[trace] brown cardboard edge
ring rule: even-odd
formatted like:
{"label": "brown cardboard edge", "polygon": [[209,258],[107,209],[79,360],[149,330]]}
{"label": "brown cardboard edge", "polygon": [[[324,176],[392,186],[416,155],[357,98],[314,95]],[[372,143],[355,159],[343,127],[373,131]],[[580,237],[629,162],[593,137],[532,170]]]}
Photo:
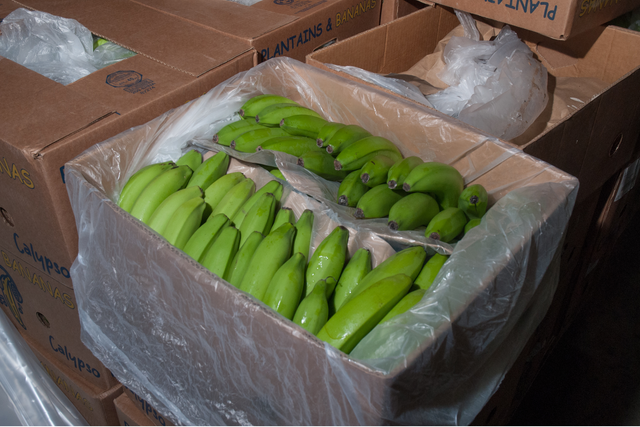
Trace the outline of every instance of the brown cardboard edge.
{"label": "brown cardboard edge", "polygon": [[129,397],[127,394],[123,393],[123,394],[114,399],[114,403],[120,424],[122,426],[126,425],[124,417],[129,418],[135,425],[142,426],[151,426],[153,425],[146,416],[135,404]]}

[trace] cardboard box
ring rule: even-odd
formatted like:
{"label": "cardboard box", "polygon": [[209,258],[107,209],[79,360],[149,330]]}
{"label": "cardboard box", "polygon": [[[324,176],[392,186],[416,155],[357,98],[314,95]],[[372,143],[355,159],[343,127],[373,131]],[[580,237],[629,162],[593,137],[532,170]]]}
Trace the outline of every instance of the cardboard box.
{"label": "cardboard box", "polygon": [[115,408],[114,399],[122,394],[122,385],[117,385],[105,391],[85,381],[73,372],[69,371],[55,360],[49,359],[44,353],[39,345],[23,335],[33,352],[40,362],[44,370],[49,374],[51,378],[65,394],[80,413],[91,426],[111,426],[118,425],[118,419]]}
{"label": "cardboard box", "polygon": [[379,25],[382,0],[263,0],[249,7],[228,0],[165,0],[161,2],[153,0],[134,0],[139,3],[234,37],[248,43],[256,49],[262,62],[281,55],[304,61],[305,56],[315,50],[329,43],[347,38],[368,29]]}
{"label": "cardboard box", "polygon": [[71,0],[49,1],[27,0],[19,4],[59,16],[76,19],[92,32],[138,53],[137,55],[102,69],[71,84],[64,86],[9,60],[0,59],[0,118],[0,210],[3,220],[0,225],[0,244],[58,281],[72,287],[69,270],[77,252],[77,233],[65,186],[64,164],[87,148],[129,128],[146,122],[164,112],[198,97],[222,81],[255,65],[255,51],[246,43],[126,0],[115,0],[105,4]]}
{"label": "cardboard box", "polygon": [[544,1],[522,0],[487,0],[483,1],[467,0],[433,0],[436,3],[487,18],[532,31],[555,39],[562,40],[579,35],[593,28],[606,23],[619,16],[640,6],[640,1],[636,0],[558,0]]}
{"label": "cardboard box", "polygon": [[127,395],[124,393],[114,400],[115,407],[117,414],[120,427],[121,426],[148,426],[153,425],[147,417]]}
{"label": "cardboard box", "polygon": [[[460,415],[466,411],[446,411],[468,397],[477,404],[496,390],[485,390],[483,396],[456,382],[460,375],[473,376],[467,363],[478,354],[473,350],[475,322],[492,303],[518,294],[506,282],[543,266],[530,260],[545,258],[545,268],[521,290],[532,299],[511,313],[528,314],[511,329],[502,331],[501,341],[506,344],[482,360],[491,366],[473,372],[500,380],[503,366],[515,360],[529,333],[542,318],[552,298],[560,254],[543,243],[528,245],[529,231],[520,234],[501,260],[493,259],[491,271],[475,272],[478,285],[445,300],[452,322],[434,325],[434,335],[418,343],[405,362],[386,372],[330,348],[235,287],[221,281],[122,210],[104,195],[122,185],[107,165],[115,155],[104,158],[94,148],[67,164],[75,214],[100,224],[82,256],[91,268],[77,269],[78,285],[87,307],[85,322],[101,333],[87,345],[122,369],[117,374],[141,386],[134,391],[163,411],[162,404],[180,408],[183,423],[361,424],[435,422],[444,412],[454,412],[460,423],[473,421]],[[540,234],[560,241],[573,204],[577,180],[549,165],[471,129],[431,114],[431,110],[283,57],[261,64],[241,79],[226,82],[225,92],[250,94],[257,90],[318,102],[315,107],[322,111],[341,112],[340,122],[362,123],[375,133],[392,138],[405,151],[447,160],[469,173],[483,175],[477,179],[497,190],[496,199],[521,185],[526,175],[544,188],[549,184],[554,201],[537,199],[526,207],[545,205],[544,220],[535,225],[550,228]],[[100,145],[100,152],[124,153],[155,140],[142,141],[148,127],[138,127]],[[115,354],[108,351],[114,341],[132,343]],[[443,135],[449,136],[447,143],[424,144]],[[324,211],[318,218],[336,217],[336,211]],[[551,230],[558,220],[563,223],[562,230]],[[451,387],[445,393],[439,380]],[[298,87],[310,88],[309,92],[299,93]],[[213,103],[217,109],[232,107]],[[135,250],[126,241],[137,242]],[[383,122],[382,117],[400,118]],[[128,170],[133,163],[119,165]],[[476,260],[486,267],[484,257]],[[93,263],[99,258],[111,261]]]}
{"label": "cardboard box", "polygon": [[[598,189],[630,160],[640,133],[640,100],[635,94],[640,81],[640,33],[611,26],[591,30],[575,40],[560,42],[526,31],[518,31],[519,36],[526,42],[548,70],[549,76],[550,99],[547,108],[525,133],[511,142],[517,147],[577,177],[581,181],[578,202]],[[426,8],[313,53],[307,57],[307,63],[352,79],[359,80],[344,73],[331,70],[325,64],[352,66],[383,75],[391,73],[403,74],[436,49],[437,43],[460,23],[452,10],[437,6]],[[553,95],[557,92],[556,81],[576,82],[585,86],[598,84],[593,97],[582,104],[576,101],[573,106],[567,106],[564,117],[557,122],[547,123],[554,107]],[[586,80],[572,80],[577,77]]]}
{"label": "cardboard box", "polygon": [[0,247],[0,272],[10,285],[1,288],[0,299],[0,306],[22,335],[29,337],[30,342],[37,344],[48,358],[55,361],[101,390],[106,390],[120,383],[113,376],[80,340],[81,325],[79,320],[77,303],[73,289],[40,272],[37,268],[21,259],[11,251]]}
{"label": "cardboard box", "polygon": [[124,394],[134,407],[136,411],[146,418],[145,424],[137,424],[140,425],[169,426],[173,426],[175,425],[166,417],[161,414],[146,400],[127,387],[123,385]]}

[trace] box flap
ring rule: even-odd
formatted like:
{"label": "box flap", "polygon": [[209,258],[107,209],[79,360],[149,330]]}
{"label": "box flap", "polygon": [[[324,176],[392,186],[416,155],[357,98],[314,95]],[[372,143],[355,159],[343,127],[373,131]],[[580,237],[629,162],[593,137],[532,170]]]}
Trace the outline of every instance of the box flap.
{"label": "box flap", "polygon": [[0,79],[2,86],[0,93],[0,115],[4,124],[0,129],[0,138],[20,149],[29,149],[34,157],[44,148],[69,135],[77,132],[113,113],[111,109],[68,88],[54,81],[5,58],[0,57]]}
{"label": "box flap", "polygon": [[315,12],[336,2],[333,0],[314,0],[296,1],[274,0],[272,1],[264,0],[251,6],[254,9],[260,9],[266,11],[270,11],[287,15],[296,16],[304,16]]}
{"label": "box flap", "polygon": [[19,2],[26,7],[79,21],[93,33],[161,63],[194,76],[199,76],[221,65],[251,49],[249,44],[215,31],[177,19],[167,14],[128,0],[110,0],[106,2],[89,2],[81,0],[23,0]]}
{"label": "box flap", "polygon": [[296,20],[296,17],[264,10],[259,10],[230,1],[224,0],[132,0],[144,5],[188,20],[219,31],[249,40],[259,37]]}

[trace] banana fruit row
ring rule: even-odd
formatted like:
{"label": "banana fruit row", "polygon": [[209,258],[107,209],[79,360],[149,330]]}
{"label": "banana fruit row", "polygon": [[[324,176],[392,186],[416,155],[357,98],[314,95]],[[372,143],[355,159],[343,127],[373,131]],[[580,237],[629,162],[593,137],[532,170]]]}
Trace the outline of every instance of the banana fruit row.
{"label": "banana fruit row", "polygon": [[284,97],[271,94],[254,96],[245,102],[238,113],[241,119],[225,126],[214,136],[213,141],[242,152],[250,153],[265,150],[279,151],[297,157],[297,164],[328,180],[340,182],[336,202],[341,205],[356,208],[353,214],[356,219],[388,218],[388,227],[394,231],[425,229],[425,237],[448,243],[455,241],[479,223],[487,209],[489,201],[486,189],[478,184],[465,186],[463,177],[453,166],[437,162],[426,162],[415,156],[405,158],[395,144],[387,139],[373,135],[360,126],[328,121],[315,111]]}

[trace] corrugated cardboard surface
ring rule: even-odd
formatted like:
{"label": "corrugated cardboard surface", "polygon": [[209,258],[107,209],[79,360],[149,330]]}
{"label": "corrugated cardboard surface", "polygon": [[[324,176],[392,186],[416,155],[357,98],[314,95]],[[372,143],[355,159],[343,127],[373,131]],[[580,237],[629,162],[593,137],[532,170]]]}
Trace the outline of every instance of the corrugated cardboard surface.
{"label": "corrugated cardboard surface", "polygon": [[117,385],[106,391],[100,389],[85,381],[74,373],[67,370],[55,360],[51,360],[42,352],[41,348],[27,337],[24,337],[33,352],[40,362],[43,368],[74,405],[85,419],[92,426],[109,426],[118,425],[118,419],[114,403],[114,399],[122,394],[122,385]]}
{"label": "corrugated cardboard surface", "polygon": [[106,390],[119,383],[104,366],[80,340],[80,324],[76,299],[73,289],[40,272],[37,268],[17,257],[12,252],[0,247],[0,271],[7,275],[12,285],[3,289],[5,304],[0,304],[6,314],[23,336],[28,336],[31,342],[35,342],[48,357],[73,372],[98,389]]}
{"label": "corrugated cardboard surface", "polygon": [[0,57],[0,80],[7,83],[0,92],[0,212],[0,244],[60,282],[72,287],[68,271],[77,253],[77,232],[65,187],[64,163],[92,145],[198,97],[220,82],[253,66],[256,59],[255,52],[248,43],[128,1],[116,0],[98,4],[75,0],[35,1],[25,0],[25,5],[61,16],[76,19],[95,33],[138,52],[136,56],[104,68],[71,84],[65,86]]}
{"label": "corrugated cardboard surface", "polygon": [[175,425],[156,410],[148,401],[144,399],[127,387],[123,385],[124,394],[135,407],[136,411],[140,412],[146,419],[146,424],[139,424],[142,425],[171,426]]}
{"label": "corrugated cardboard surface", "polygon": [[639,6],[640,0],[553,0],[547,2],[520,0],[487,0],[483,1],[469,0],[432,0],[436,3],[487,18],[532,31],[556,39],[563,40],[579,35],[588,30],[603,24]]}
{"label": "corrugated cardboard surface", "polygon": [[224,0],[163,0],[158,2],[150,0],[134,0],[150,7],[241,39],[251,44],[257,51],[262,61],[279,56],[286,56],[303,61],[306,55],[333,39],[341,40],[380,24],[381,2],[377,0],[316,0],[294,1],[264,0],[249,7]]}
{"label": "corrugated cardboard surface", "polygon": [[145,415],[134,403],[127,395],[124,393],[114,400],[115,408],[118,416],[119,426],[146,426],[153,425]]}

